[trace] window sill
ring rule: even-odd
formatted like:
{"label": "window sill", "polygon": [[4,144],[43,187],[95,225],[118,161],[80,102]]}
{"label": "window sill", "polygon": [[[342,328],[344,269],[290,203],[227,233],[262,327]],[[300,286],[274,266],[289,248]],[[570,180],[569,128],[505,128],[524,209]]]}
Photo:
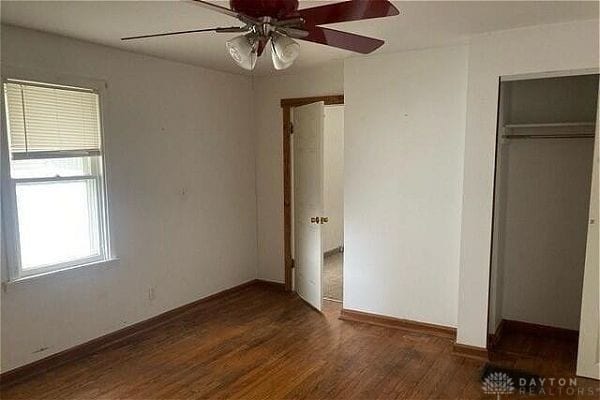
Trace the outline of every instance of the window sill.
{"label": "window sill", "polygon": [[110,259],[98,261],[66,267],[63,268],[20,277],[3,283],[3,286],[10,286],[31,281],[37,280],[41,278],[62,274],[70,271],[83,269],[94,268],[99,268],[110,267],[119,263],[120,259],[118,258],[110,258]]}

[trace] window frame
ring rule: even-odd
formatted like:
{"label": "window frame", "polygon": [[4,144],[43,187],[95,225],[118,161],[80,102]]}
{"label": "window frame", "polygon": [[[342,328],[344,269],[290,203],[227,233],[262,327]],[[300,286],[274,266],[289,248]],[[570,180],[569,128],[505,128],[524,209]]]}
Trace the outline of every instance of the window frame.
{"label": "window frame", "polygon": [[[105,105],[104,101],[107,85],[105,81],[62,76],[19,70],[4,65],[0,77],[1,115],[0,150],[0,162],[1,214],[2,248],[6,254],[6,258],[1,260],[4,265],[2,269],[2,281],[14,281],[64,270],[107,262],[115,259],[113,242],[110,233],[110,217],[108,195],[108,165],[106,153],[104,126]],[[5,101],[4,83],[16,80],[27,81],[45,86],[62,86],[67,88],[92,90],[98,97],[99,130],[101,145],[100,154],[80,150],[66,151],[48,151],[35,158],[60,158],[93,156],[98,157],[97,162],[91,162],[92,173],[73,176],[34,178],[11,178],[11,156],[9,148],[7,113]],[[96,198],[95,205],[98,209],[99,255],[23,270],[20,258],[21,254],[19,234],[16,189],[17,183],[32,183],[58,181],[87,181],[95,181]]]}

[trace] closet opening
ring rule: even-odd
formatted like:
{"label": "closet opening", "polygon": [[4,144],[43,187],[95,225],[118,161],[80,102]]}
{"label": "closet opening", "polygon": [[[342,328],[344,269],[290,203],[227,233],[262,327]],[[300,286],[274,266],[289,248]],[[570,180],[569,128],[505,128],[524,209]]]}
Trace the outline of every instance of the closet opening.
{"label": "closet opening", "polygon": [[519,80],[501,80],[499,93],[497,143],[488,320],[488,348],[494,353],[542,356],[548,360],[546,373],[559,370],[575,373],[582,302],[582,297],[590,207],[590,200],[598,103],[598,74]]}

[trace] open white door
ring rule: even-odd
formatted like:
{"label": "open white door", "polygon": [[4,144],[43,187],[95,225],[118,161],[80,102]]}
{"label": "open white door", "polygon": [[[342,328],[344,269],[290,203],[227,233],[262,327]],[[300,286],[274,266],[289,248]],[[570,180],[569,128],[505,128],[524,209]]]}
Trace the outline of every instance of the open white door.
{"label": "open white door", "polygon": [[296,274],[296,290],[299,296],[315,308],[321,311],[322,303],[322,286],[321,279],[323,260],[321,228],[324,203],[323,198],[324,186],[323,147],[324,102],[318,102],[295,108],[293,112],[293,130],[294,218],[294,262]]}
{"label": "open white door", "polygon": [[600,205],[599,199],[600,193],[599,171],[600,155],[600,139],[599,135],[600,123],[600,101],[596,124],[596,132],[593,169],[592,177],[590,209],[583,289],[577,367],[577,375],[600,380],[600,301],[599,297],[600,263],[599,253],[600,241],[599,231]]}

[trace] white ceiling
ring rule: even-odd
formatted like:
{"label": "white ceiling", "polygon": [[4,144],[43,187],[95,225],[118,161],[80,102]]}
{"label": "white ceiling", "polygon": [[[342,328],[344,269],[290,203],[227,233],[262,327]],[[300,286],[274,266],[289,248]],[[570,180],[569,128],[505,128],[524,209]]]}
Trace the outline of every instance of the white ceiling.
{"label": "white ceiling", "polygon": [[[236,25],[236,20],[203,8],[193,3],[185,1],[11,1],[1,0],[1,23],[26,27],[163,58],[236,73],[244,73],[229,57],[225,51],[224,42],[235,34],[202,33],[125,42],[120,41],[120,37],[141,34],[222,26]],[[475,1],[456,2],[452,1],[395,1],[401,14],[395,17],[330,25],[335,28],[384,39],[386,43],[376,53],[388,53],[411,49],[433,47],[464,42],[469,36],[480,33],[543,24],[598,18],[599,9],[597,1],[582,2],[578,1]],[[301,55],[291,70],[302,68],[357,55],[350,52],[301,41]],[[265,52],[253,74],[262,75],[277,73],[271,65],[269,52]],[[303,0],[300,8],[323,4],[323,2]],[[228,2],[219,1],[221,5],[227,6]]]}

